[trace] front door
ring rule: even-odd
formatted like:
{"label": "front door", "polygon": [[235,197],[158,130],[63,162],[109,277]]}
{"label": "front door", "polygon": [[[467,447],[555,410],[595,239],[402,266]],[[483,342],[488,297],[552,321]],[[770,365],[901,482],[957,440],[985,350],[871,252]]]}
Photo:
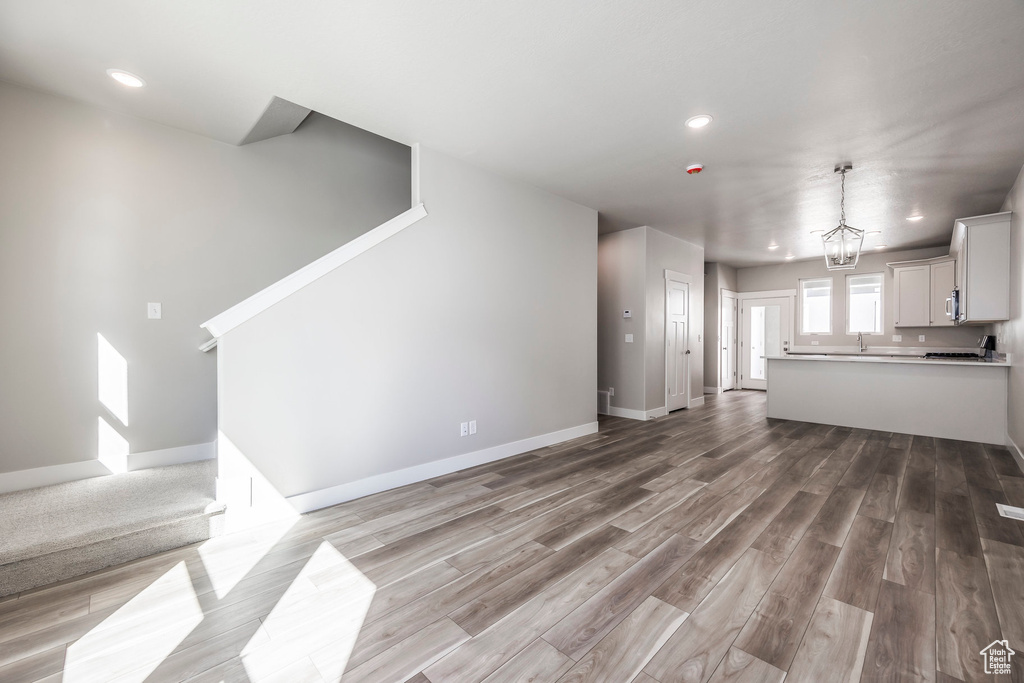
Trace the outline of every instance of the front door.
{"label": "front door", "polygon": [[743,331],[741,345],[741,388],[767,390],[767,356],[782,355],[789,348],[790,324],[790,298],[784,297],[759,299],[746,299],[741,305]]}
{"label": "front door", "polygon": [[666,371],[667,405],[668,412],[688,407],[689,366],[690,350],[688,344],[688,284],[675,281],[668,281],[668,308],[666,324]]}

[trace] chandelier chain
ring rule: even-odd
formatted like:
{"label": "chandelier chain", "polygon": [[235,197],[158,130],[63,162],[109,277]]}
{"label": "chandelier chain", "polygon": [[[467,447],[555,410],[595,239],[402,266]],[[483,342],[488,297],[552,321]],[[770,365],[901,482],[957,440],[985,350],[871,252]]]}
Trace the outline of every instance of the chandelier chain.
{"label": "chandelier chain", "polygon": [[845,174],[846,172],[844,168],[841,172],[841,217],[840,224],[845,226]]}

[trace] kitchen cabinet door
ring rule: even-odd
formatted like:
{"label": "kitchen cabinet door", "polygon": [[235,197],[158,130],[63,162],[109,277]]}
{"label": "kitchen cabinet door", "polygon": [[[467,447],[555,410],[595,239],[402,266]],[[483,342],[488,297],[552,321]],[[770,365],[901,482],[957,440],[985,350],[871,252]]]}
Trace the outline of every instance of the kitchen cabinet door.
{"label": "kitchen cabinet door", "polygon": [[930,319],[930,265],[925,265],[894,268],[894,327],[928,327]]}
{"label": "kitchen cabinet door", "polygon": [[955,282],[956,261],[950,260],[931,264],[930,279],[930,326],[953,326],[954,322],[947,308]]}

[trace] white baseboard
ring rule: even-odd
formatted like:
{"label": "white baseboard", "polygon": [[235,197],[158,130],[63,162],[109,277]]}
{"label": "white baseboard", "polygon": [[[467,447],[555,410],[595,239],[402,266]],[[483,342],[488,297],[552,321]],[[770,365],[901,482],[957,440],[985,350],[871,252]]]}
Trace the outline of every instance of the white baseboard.
{"label": "white baseboard", "polygon": [[702,388],[704,394],[718,394],[723,393],[724,390],[720,387],[710,387],[706,386]]}
{"label": "white baseboard", "polygon": [[[80,480],[101,476],[107,476],[112,473],[97,460],[90,460],[51,466],[40,467],[0,474],[0,494]],[[128,456],[128,471],[187,463],[214,458],[216,454],[216,446],[214,442],[132,454]]]}
{"label": "white baseboard", "polygon": [[304,513],[352,500],[376,493],[444,475],[598,432],[598,421],[590,423],[497,446],[396,471],[390,472],[335,486],[287,497],[287,501],[297,512]]}
{"label": "white baseboard", "polygon": [[609,414],[613,416],[643,421],[649,420],[664,416],[668,414],[667,410],[664,406],[647,411],[643,411],[612,406]]}
{"label": "white baseboard", "polygon": [[646,420],[647,418],[644,411],[622,408],[614,406],[610,406],[608,415],[637,420]]}
{"label": "white baseboard", "polygon": [[1024,472],[1024,453],[1021,449],[1010,436],[1007,432],[1006,439],[1007,447],[1011,454],[1014,458],[1019,468]]}
{"label": "white baseboard", "polygon": [[212,459],[216,458],[216,441],[207,443],[198,444],[131,454],[128,457],[128,470],[132,471],[157,467],[169,466]]}
{"label": "white baseboard", "polygon": [[704,405],[705,401],[705,397],[703,395],[693,399],[688,402],[688,408],[692,408],[697,407]]}

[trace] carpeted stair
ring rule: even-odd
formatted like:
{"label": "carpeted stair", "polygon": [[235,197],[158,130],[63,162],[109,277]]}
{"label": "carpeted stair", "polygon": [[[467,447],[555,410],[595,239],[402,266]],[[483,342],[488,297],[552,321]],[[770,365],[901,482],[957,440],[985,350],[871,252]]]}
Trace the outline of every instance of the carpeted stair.
{"label": "carpeted stair", "polygon": [[224,509],[214,503],[217,467],[215,459],[172,466],[148,469],[4,494],[0,494],[0,597],[80,575],[106,567],[209,538],[213,535]]}

